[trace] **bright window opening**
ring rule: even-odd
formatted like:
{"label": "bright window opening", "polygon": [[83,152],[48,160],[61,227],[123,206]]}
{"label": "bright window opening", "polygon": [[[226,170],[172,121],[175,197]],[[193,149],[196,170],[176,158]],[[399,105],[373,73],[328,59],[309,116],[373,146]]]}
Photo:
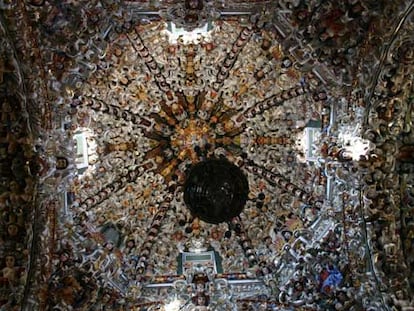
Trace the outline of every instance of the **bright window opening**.
{"label": "bright window opening", "polygon": [[172,44],[182,40],[186,44],[191,43],[195,43],[202,38],[208,38],[213,27],[213,23],[209,22],[202,26],[191,31],[188,31],[183,28],[177,26],[172,22],[167,22],[167,32],[169,36],[169,40]]}

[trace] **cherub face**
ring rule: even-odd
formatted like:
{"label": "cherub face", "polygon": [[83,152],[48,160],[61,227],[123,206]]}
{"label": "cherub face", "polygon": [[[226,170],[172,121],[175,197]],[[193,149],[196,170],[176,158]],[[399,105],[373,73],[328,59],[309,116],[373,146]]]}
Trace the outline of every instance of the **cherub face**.
{"label": "cherub face", "polygon": [[13,268],[15,263],[15,259],[14,256],[6,256],[5,263],[6,261],[6,266],[9,268]]}
{"label": "cherub face", "polygon": [[16,236],[18,233],[18,229],[17,225],[13,224],[10,224],[8,227],[8,234],[11,236]]}

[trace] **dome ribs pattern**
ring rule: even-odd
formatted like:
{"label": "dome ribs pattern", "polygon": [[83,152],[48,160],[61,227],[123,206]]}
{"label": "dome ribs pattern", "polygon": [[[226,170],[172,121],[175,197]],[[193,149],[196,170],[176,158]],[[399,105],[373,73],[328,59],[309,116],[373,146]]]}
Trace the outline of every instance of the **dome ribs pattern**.
{"label": "dome ribs pattern", "polygon": [[[274,257],[284,254],[283,243],[293,242],[289,232],[305,224],[299,217],[300,209],[291,209],[285,230],[272,237],[277,246],[263,245],[266,235],[271,234],[274,221],[264,221],[268,213],[285,213],[283,205],[304,203],[313,207],[313,200],[308,193],[278,174],[262,168],[255,172],[257,166],[244,159],[245,155],[266,166],[277,163],[285,158],[292,162],[301,147],[292,145],[302,133],[300,124],[306,121],[312,108],[302,103],[314,98],[308,95],[320,90],[320,82],[311,73],[303,74],[294,67],[272,34],[254,25],[240,27],[233,21],[224,21],[222,27],[228,30],[232,40],[223,40],[220,33],[213,33],[220,41],[210,41],[207,35],[197,43],[169,42],[161,22],[154,22],[154,26],[138,25],[132,31],[111,39],[106,55],[115,61],[108,66],[102,66],[92,73],[85,87],[85,94],[81,94],[74,103],[79,121],[83,118],[90,129],[96,132],[93,138],[98,153],[97,166],[102,171],[98,176],[107,176],[111,182],[94,181],[101,186],[87,187],[93,180],[79,182],[86,187],[77,194],[75,204],[70,210],[82,220],[76,220],[77,228],[83,228],[87,222],[98,249],[83,254],[87,263],[97,257],[103,265],[92,265],[97,280],[105,280],[124,295],[141,281],[146,284],[154,279],[153,274],[172,274],[178,264],[171,260],[184,250],[189,250],[201,240],[205,241],[201,247],[213,247],[220,253],[235,252],[238,259],[225,258],[225,265],[227,271],[243,271],[247,268],[254,269],[259,278],[272,274]],[[246,207],[240,214],[229,221],[226,242],[223,246],[215,242],[222,235],[224,222],[207,220],[190,215],[183,202],[182,193],[191,167],[212,159],[225,159],[246,171],[251,187]],[[105,234],[106,227],[114,224],[124,241],[108,247],[109,239]],[[289,176],[305,174],[291,166],[283,170]],[[269,159],[250,157],[256,153],[269,155]],[[164,243],[169,236],[179,243]],[[217,200],[224,202],[220,191]],[[215,236],[206,240],[205,235]],[[138,297],[133,304],[140,302]]]}
{"label": "dome ribs pattern", "polygon": [[88,210],[103,202],[112,196],[120,190],[122,190],[129,183],[134,181],[145,172],[155,169],[155,167],[153,167],[151,162],[148,162],[137,167],[130,168],[125,173],[120,175],[116,180],[109,184],[101,188],[95,195],[91,196],[80,202],[79,207],[85,210]]}
{"label": "dome ribs pattern", "polygon": [[221,66],[219,71],[217,75],[215,83],[213,85],[213,90],[218,93],[220,90],[225,80],[228,78],[230,70],[232,69],[237,60],[238,56],[243,49],[244,48],[254,32],[252,26],[248,27],[244,27],[241,31],[237,39],[233,44],[229,52],[227,53],[223,63]]}
{"label": "dome ribs pattern", "polygon": [[247,233],[242,223],[238,217],[236,217],[231,220],[230,224],[230,228],[231,228],[235,231],[240,247],[241,247],[250,267],[256,266],[258,263],[257,255],[252,245],[252,242]]}
{"label": "dome ribs pattern", "polygon": [[171,198],[166,198],[166,201],[160,204],[160,206],[158,210],[151,221],[151,225],[148,229],[148,233],[141,247],[140,248],[137,256],[138,260],[136,264],[136,273],[139,275],[145,275],[146,269],[148,265],[151,253],[152,248],[154,243],[156,243],[157,236],[159,233],[161,225],[165,217],[167,211],[170,207]]}
{"label": "dome ribs pattern", "polygon": [[283,105],[287,101],[303,95],[309,92],[309,86],[296,86],[290,89],[286,90],[267,98],[262,101],[255,103],[255,105],[246,110],[242,115],[247,119],[252,118],[263,113],[264,112],[269,109]]}
{"label": "dome ribs pattern", "polygon": [[[0,309],[45,310],[158,310],[175,304],[184,311],[200,307],[215,310],[407,310],[413,307],[414,231],[414,187],[412,110],[414,4],[411,0],[281,1],[156,0],[144,1],[94,0],[60,1],[0,1],[0,210],[2,217],[0,224]],[[191,178],[191,170],[211,161],[226,161],[247,178],[248,190],[238,197],[237,176],[222,168]],[[211,218],[192,212],[185,196],[188,181],[197,210],[213,210]],[[232,213],[224,210],[225,220],[217,218],[227,204],[237,204],[233,199],[243,197],[243,210]],[[205,260],[200,264],[183,260],[187,253],[195,253]],[[206,254],[220,256],[215,274]]]}
{"label": "dome ribs pattern", "polygon": [[294,184],[281,175],[277,173],[272,172],[263,168],[256,164],[252,161],[247,161],[244,166],[246,170],[252,173],[262,177],[269,182],[273,184],[281,189],[286,192],[302,201],[304,203],[309,204],[316,207],[317,200],[310,194],[305,191]]}
{"label": "dome ribs pattern", "polygon": [[141,30],[137,27],[135,27],[135,32],[136,36],[135,41],[128,35],[126,36],[134,49],[145,63],[147,67],[155,79],[157,86],[164,92],[170,92],[170,87],[167,82],[161,71],[160,66],[156,62],[154,58],[150,53],[150,52],[142,40],[139,34]]}
{"label": "dome ribs pattern", "polygon": [[131,112],[127,110],[121,108],[115,105],[108,104],[101,100],[94,98],[90,98],[86,97],[82,104],[91,109],[98,112],[102,112],[107,114],[113,117],[118,120],[122,120],[133,123],[136,126],[143,129],[146,129],[152,125],[153,121],[147,118]]}

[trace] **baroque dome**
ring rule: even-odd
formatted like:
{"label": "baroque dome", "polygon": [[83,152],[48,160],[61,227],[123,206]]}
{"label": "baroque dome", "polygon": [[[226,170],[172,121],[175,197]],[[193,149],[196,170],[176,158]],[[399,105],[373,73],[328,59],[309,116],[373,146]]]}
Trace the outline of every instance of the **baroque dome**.
{"label": "baroque dome", "polygon": [[2,125],[0,206],[2,214],[0,304],[4,309],[41,310],[388,310],[413,308],[413,248],[414,224],[412,104],[413,97],[413,2],[407,1],[237,1],[196,0],[176,1],[46,1],[40,0],[0,1],[0,96]]}

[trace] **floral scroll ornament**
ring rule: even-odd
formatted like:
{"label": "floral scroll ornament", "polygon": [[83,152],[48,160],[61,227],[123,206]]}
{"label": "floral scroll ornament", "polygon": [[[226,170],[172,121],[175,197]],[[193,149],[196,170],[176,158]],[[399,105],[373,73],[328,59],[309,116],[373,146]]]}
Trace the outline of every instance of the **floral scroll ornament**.
{"label": "floral scroll ornament", "polygon": [[209,0],[205,1],[201,0],[187,0],[182,3],[178,3],[165,9],[161,10],[160,15],[167,20],[173,22],[177,27],[182,28],[187,31],[191,31],[195,29],[203,27],[207,22],[217,20],[220,16],[220,12],[216,9],[220,4],[215,1]]}

